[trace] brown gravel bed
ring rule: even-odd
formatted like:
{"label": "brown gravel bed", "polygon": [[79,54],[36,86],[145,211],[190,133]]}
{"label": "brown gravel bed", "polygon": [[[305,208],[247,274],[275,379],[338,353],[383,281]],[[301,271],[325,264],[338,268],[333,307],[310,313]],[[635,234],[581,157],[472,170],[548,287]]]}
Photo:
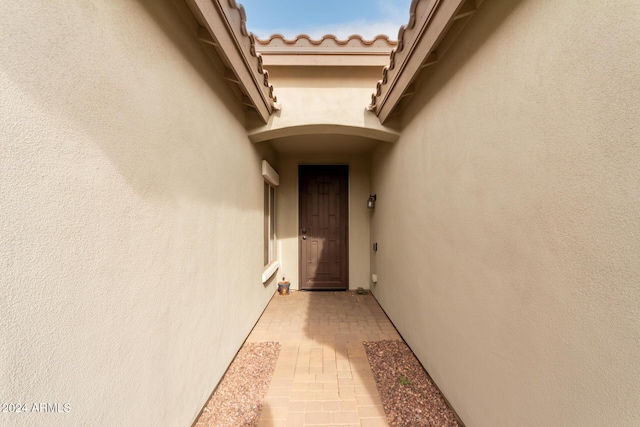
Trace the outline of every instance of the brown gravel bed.
{"label": "brown gravel bed", "polygon": [[408,346],[402,341],[386,341],[363,342],[369,360],[388,421],[391,426],[444,426],[448,427],[461,426],[442,395]]}
{"label": "brown gravel bed", "polygon": [[256,426],[262,409],[262,403],[271,381],[281,347],[278,342],[265,342],[261,343],[247,343],[241,348],[197,420],[193,427],[223,427]]}

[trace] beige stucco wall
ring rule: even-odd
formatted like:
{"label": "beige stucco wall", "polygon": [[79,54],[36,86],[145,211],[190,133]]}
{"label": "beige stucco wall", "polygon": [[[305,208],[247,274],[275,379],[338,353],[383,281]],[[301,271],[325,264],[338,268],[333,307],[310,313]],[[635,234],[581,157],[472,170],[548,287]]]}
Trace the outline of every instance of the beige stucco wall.
{"label": "beige stucco wall", "polygon": [[272,146],[276,153],[280,178],[277,200],[278,204],[277,229],[281,267],[277,274],[279,279],[283,276],[290,280],[292,289],[299,289],[298,272],[298,164],[349,164],[349,285],[351,289],[369,286],[370,213],[366,208],[366,201],[370,193],[370,152],[378,144],[388,144],[371,138],[371,128],[395,133],[390,128],[381,126],[376,116],[365,108],[371,99],[371,94],[382,71],[380,67],[321,67],[299,66],[274,66],[269,68],[269,79],[277,90],[278,101],[283,109],[274,114],[267,126],[249,130],[250,137],[260,145]]}
{"label": "beige stucco wall", "polygon": [[280,109],[271,116],[267,124],[257,123],[250,125],[249,136],[253,141],[258,142],[281,137],[311,134],[344,134],[360,136],[392,142],[398,139],[397,131],[389,125],[381,125],[375,114],[367,110],[377,82],[382,76],[382,67],[342,67],[272,66],[268,68],[270,81],[277,90],[277,98]]}
{"label": "beige stucco wall", "polygon": [[371,258],[380,282],[374,287],[378,300],[468,426],[531,426],[554,425],[589,426],[640,426],[640,196],[640,31],[640,3],[630,0],[620,2],[532,0],[510,1],[487,1],[414,98],[404,117],[403,133],[397,144],[380,146],[372,161],[372,188],[379,196],[372,222],[372,241],[379,241],[379,251]]}
{"label": "beige stucco wall", "polygon": [[299,243],[298,232],[299,215],[298,196],[298,164],[345,164],[349,166],[349,289],[355,289],[359,287],[368,288],[369,264],[369,250],[370,236],[369,231],[370,213],[366,208],[366,201],[369,195],[370,176],[369,171],[370,160],[368,156],[362,155],[344,155],[291,154],[280,156],[278,160],[279,165],[280,181],[277,198],[278,213],[277,224],[281,268],[278,276],[284,276],[291,281],[291,289],[299,289],[298,264]]}
{"label": "beige stucco wall", "polygon": [[70,0],[62,2],[3,2],[0,8],[0,323],[0,403],[49,403],[70,404],[69,414],[0,414],[0,425],[90,426],[190,425],[275,290],[275,284],[262,286],[262,154],[247,138],[240,103],[216,73],[173,4],[166,2],[93,2]]}

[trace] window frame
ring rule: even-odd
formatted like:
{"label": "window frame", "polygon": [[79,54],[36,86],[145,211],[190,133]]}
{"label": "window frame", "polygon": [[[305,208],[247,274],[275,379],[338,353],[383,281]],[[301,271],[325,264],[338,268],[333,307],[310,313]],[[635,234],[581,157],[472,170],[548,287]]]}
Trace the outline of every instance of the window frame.
{"label": "window frame", "polygon": [[265,268],[277,259],[277,255],[275,226],[276,204],[276,196],[275,187],[265,180],[264,185],[264,205],[263,232],[264,256],[263,263]]}
{"label": "window frame", "polygon": [[277,188],[279,185],[279,175],[271,165],[264,159],[262,162],[262,174],[264,179],[263,194],[263,204],[264,208],[263,217],[263,265],[262,284],[271,278],[279,268],[277,236]]}

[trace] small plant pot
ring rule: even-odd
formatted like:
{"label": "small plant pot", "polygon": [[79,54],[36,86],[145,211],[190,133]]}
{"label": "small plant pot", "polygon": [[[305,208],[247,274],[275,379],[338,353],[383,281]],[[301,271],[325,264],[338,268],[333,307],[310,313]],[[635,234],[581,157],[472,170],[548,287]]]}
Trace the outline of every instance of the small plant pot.
{"label": "small plant pot", "polygon": [[279,282],[278,285],[278,293],[281,295],[289,295],[290,293],[290,282]]}

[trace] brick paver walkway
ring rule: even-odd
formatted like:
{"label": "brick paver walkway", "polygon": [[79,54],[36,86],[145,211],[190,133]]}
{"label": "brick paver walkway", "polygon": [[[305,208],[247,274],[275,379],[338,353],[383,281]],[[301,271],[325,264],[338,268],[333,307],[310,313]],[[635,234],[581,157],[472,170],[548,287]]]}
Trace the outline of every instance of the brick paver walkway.
{"label": "brick paver walkway", "polygon": [[397,332],[372,295],[359,295],[354,292],[293,292],[288,296],[275,295],[246,342],[278,341],[282,346],[281,351],[270,387],[267,393],[258,427],[303,426],[327,425],[334,426],[387,426],[386,418],[362,342],[380,340],[401,339]]}

